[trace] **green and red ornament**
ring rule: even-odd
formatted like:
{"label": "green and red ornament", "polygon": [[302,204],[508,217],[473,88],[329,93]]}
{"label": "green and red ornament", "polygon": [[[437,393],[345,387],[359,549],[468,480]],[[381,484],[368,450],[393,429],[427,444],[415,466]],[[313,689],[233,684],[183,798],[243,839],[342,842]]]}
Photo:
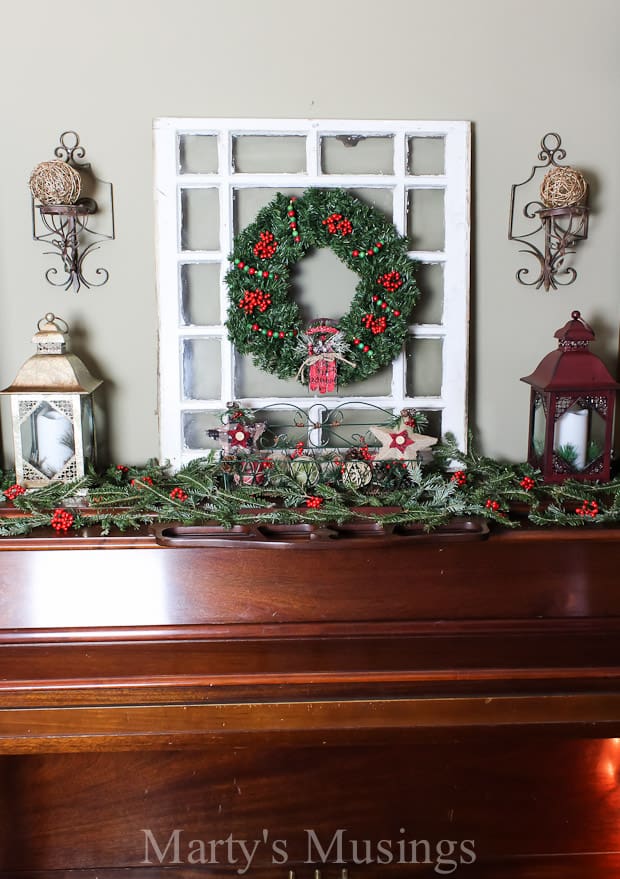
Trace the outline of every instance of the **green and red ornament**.
{"label": "green and red ornament", "polygon": [[219,441],[221,445],[222,452],[225,456],[250,454],[256,451],[260,439],[266,428],[266,424],[262,422],[256,422],[252,413],[242,408],[236,401],[227,404],[228,407],[224,416],[224,424],[220,427],[206,431],[210,437]]}
{"label": "green and red ornament", "polygon": [[[232,266],[226,277],[229,293],[227,325],[229,336],[239,353],[252,356],[257,367],[284,379],[295,378],[315,392],[328,393],[342,385],[363,380],[391,363],[400,352],[405,341],[410,314],[419,294],[415,281],[415,263],[408,257],[406,239],[376,210],[343,190],[310,189],[297,199],[279,193],[235,239],[231,260]],[[343,315],[324,318],[304,327],[300,310],[292,295],[291,278],[295,266],[310,250],[329,247],[345,265],[358,275],[359,281],[348,311]]]}

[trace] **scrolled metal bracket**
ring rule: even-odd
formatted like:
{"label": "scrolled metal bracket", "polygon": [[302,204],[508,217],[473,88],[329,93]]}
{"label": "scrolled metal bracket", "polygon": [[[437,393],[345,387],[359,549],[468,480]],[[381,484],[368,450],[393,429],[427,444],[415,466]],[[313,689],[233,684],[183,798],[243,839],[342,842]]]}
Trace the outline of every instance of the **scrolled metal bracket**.
{"label": "scrolled metal bracket", "polygon": [[56,159],[65,162],[79,172],[81,180],[81,196],[75,204],[51,205],[38,204],[32,198],[32,238],[50,245],[53,249],[44,253],[59,256],[62,262],[61,277],[57,278],[59,271],[54,265],[45,271],[45,278],[51,285],[78,292],[82,286],[87,288],[103,286],[109,280],[109,272],[103,267],[95,268],[94,275],[86,276],[83,262],[105,240],[113,240],[115,236],[114,222],[113,185],[93,176],[90,163],[81,161],[86,153],[76,132],[69,130],[60,134],[60,142],[54,151]]}
{"label": "scrolled metal bracket", "polygon": [[[519,283],[539,289],[544,286],[545,291],[572,284],[577,276],[576,270],[567,264],[567,257],[573,254],[577,242],[587,239],[589,210],[584,204],[579,204],[561,207],[549,207],[537,200],[528,200],[520,211],[526,220],[535,222],[535,227],[529,231],[515,233],[515,221],[520,209],[517,205],[518,191],[532,182],[540,170],[552,167],[563,168],[562,161],[566,156],[566,151],[562,148],[560,135],[551,131],[542,138],[538,158],[541,164],[534,165],[528,178],[520,183],[512,185],[511,191],[508,238],[525,246],[519,252],[531,254],[538,262],[538,274],[530,280],[530,268],[522,267],[515,273]],[[533,240],[541,232],[543,237],[542,247],[538,247]]]}

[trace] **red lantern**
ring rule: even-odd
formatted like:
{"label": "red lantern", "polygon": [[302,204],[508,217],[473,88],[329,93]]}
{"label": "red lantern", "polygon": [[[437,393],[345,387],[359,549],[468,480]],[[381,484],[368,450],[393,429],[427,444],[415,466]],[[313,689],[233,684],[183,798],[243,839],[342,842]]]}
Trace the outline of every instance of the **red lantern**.
{"label": "red lantern", "polygon": [[612,432],[616,392],[620,386],[613,378],[602,361],[589,350],[589,343],[596,337],[591,328],[582,318],[579,311],[572,311],[571,320],[555,333],[559,348],[545,356],[534,372],[521,380],[531,385],[528,462],[541,470],[543,479],[550,484],[568,479],[605,481],[610,479]]}

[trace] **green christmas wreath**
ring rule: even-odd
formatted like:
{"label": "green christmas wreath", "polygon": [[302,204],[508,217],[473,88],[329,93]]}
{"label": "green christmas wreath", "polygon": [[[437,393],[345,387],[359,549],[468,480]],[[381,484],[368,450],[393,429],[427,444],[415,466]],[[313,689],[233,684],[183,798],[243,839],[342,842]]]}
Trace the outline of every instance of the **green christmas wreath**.
{"label": "green christmas wreath", "polygon": [[[414,276],[415,264],[407,255],[406,241],[379,212],[343,190],[309,189],[298,199],[279,193],[235,239],[231,258],[232,266],[226,277],[229,293],[227,326],[230,339],[240,353],[252,355],[256,366],[281,378],[295,377],[312,390],[333,390],[336,379],[342,385],[364,379],[393,361],[402,348],[406,335],[410,313],[419,296]],[[291,295],[291,270],[311,249],[329,247],[342,262],[360,277],[349,311],[337,319],[323,319],[303,328],[299,307]]]}

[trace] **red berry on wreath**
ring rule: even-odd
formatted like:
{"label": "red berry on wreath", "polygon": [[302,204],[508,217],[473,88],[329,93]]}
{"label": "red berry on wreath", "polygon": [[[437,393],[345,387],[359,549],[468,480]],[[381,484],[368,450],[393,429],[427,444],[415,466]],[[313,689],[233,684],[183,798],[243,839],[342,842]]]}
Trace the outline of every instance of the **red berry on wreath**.
{"label": "red berry on wreath", "polygon": [[268,231],[264,231],[260,233],[258,243],[257,241],[253,248],[253,252],[255,256],[261,259],[267,259],[272,257],[276,252],[278,244],[272,232]]}
{"label": "red berry on wreath", "polygon": [[377,283],[384,287],[388,292],[394,292],[402,286],[403,282],[401,275],[398,271],[391,271],[382,275],[377,279]]}

